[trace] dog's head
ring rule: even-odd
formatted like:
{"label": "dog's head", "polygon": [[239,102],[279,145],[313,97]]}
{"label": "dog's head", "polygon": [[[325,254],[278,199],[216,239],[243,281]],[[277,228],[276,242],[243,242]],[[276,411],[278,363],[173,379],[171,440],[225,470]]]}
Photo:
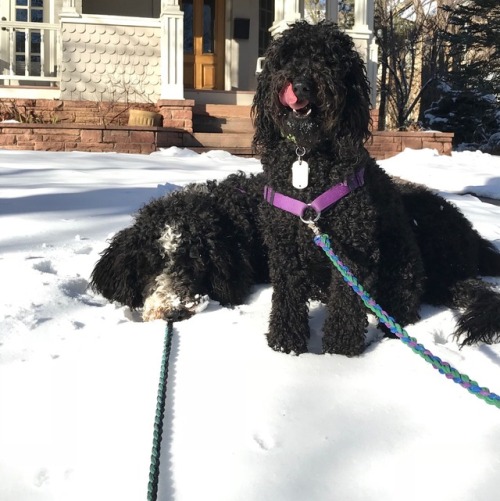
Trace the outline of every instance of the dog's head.
{"label": "dog's head", "polygon": [[370,109],[369,87],[364,64],[350,37],[341,31],[332,22],[322,22],[314,26],[301,20],[289,28],[273,41],[266,52],[264,66],[259,78],[252,109],[255,128],[254,145],[258,151],[264,151],[284,139],[306,148],[313,148],[324,142],[340,142],[347,139],[351,145],[360,146],[369,136]]}

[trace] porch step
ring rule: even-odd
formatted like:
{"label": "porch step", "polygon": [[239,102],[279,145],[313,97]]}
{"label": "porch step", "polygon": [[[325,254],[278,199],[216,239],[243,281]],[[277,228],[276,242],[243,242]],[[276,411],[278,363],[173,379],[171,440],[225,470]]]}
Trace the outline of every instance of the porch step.
{"label": "porch step", "polygon": [[196,148],[221,149],[229,151],[232,149],[240,149],[245,148],[251,150],[251,145],[253,137],[253,133],[234,133],[230,132],[222,133],[206,133],[196,132],[191,135],[187,135],[184,139],[184,146],[191,148]]}
{"label": "porch step", "polygon": [[250,115],[251,106],[212,104],[200,104],[193,107],[193,134],[185,138],[185,146],[199,152],[214,149],[221,149],[240,156],[253,156],[252,143],[254,130]]}
{"label": "porch step", "polygon": [[195,132],[218,133],[224,133],[228,132],[235,133],[253,133],[253,124],[249,118],[218,117],[207,115],[193,115],[193,129]]}
{"label": "porch step", "polygon": [[196,105],[193,109],[193,132],[222,133],[228,132],[237,133],[253,133],[253,125],[250,116],[250,106],[228,105],[206,104],[202,105]]}
{"label": "porch step", "polygon": [[193,108],[193,115],[207,115],[213,117],[250,118],[251,106],[247,105],[238,105],[216,104],[196,104]]}

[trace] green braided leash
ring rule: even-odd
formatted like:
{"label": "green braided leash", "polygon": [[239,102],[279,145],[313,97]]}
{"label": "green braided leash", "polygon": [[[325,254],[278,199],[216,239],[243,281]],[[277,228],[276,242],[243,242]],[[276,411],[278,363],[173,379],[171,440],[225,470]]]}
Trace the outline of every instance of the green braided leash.
{"label": "green braided leash", "polygon": [[166,399],[166,394],[170,354],[173,334],[173,321],[169,320],[165,330],[164,345],[160,373],[157,397],[157,402],[154,425],[153,440],[147,496],[147,501],[156,501],[157,497],[159,477],[160,455],[163,427],[164,412]]}
{"label": "green braided leash", "polygon": [[389,315],[377,304],[358,282],[347,266],[343,264],[331,248],[329,237],[324,234],[320,234],[316,226],[311,223],[308,223],[316,234],[314,238],[314,243],[320,247],[326,254],[332,262],[335,267],[341,274],[344,280],[362,300],[366,307],[372,311],[377,317],[382,322],[404,343],[447,378],[458,384],[469,391],[472,394],[490,404],[500,408],[500,396],[491,392],[488,388],[480,387],[477,382],[470,379],[467,375],[461,374],[447,362],[443,361],[438,357],[434,355],[422,345],[418,343],[416,339],[409,336],[407,332]]}

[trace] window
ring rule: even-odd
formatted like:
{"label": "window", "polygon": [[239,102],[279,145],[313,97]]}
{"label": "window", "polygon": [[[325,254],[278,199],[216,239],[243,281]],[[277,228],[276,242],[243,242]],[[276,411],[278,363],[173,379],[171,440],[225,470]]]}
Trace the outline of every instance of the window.
{"label": "window", "polygon": [[[16,30],[15,37],[16,74],[20,75],[29,74],[33,76],[40,76],[41,72],[41,44],[42,30],[38,30],[27,26],[24,30],[20,29]],[[16,0],[15,9],[15,21],[20,22],[40,23],[43,22],[43,0]]]}

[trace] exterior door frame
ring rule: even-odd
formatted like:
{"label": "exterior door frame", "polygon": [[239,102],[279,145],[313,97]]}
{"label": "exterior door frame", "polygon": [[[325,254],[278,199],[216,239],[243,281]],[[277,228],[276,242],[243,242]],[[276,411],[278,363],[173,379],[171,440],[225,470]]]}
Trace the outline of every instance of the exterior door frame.
{"label": "exterior door frame", "polygon": [[[203,42],[204,12],[204,0],[192,0],[193,10],[192,22],[193,24],[192,29],[184,29],[185,36],[184,69],[184,88],[215,90],[224,90],[225,41],[225,0],[214,0],[214,17],[213,52],[204,52]],[[193,33],[193,38],[192,43],[186,43],[186,38],[190,32]],[[193,50],[186,53],[186,47]],[[191,21],[186,16],[185,23]]]}

